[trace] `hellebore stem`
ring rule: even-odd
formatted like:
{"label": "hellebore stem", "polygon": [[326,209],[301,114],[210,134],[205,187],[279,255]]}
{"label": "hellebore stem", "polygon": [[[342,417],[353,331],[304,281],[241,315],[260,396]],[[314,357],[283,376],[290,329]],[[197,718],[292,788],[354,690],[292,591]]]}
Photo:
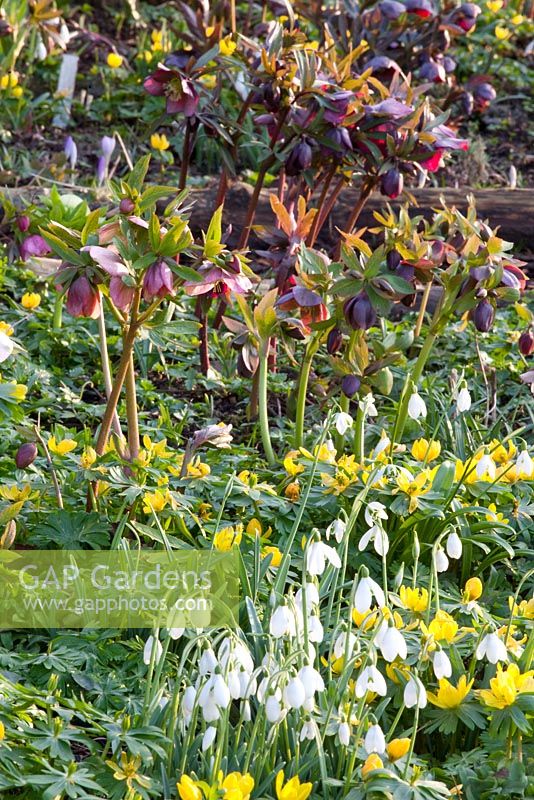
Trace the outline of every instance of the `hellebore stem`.
{"label": "hellebore stem", "polygon": [[186,187],[191,149],[192,129],[189,117],[186,122],[186,126],[183,145],[181,166],[179,182],[179,191],[182,191]]}
{"label": "hellebore stem", "polygon": [[422,296],[420,309],[419,313],[414,331],[414,339],[416,339],[420,336],[424,320],[426,310],[432,286],[432,281],[429,281],[426,285]]}
{"label": "hellebore stem", "polygon": [[62,314],[64,299],[64,294],[57,294],[54,305],[53,318],[53,331],[58,332],[62,327]]}
{"label": "hellebore stem", "polygon": [[267,390],[268,368],[268,354],[269,344],[268,340],[260,346],[259,361],[259,376],[258,389],[259,419],[262,442],[267,460],[270,466],[275,465],[275,458],[271,442],[268,414],[268,395]]}
{"label": "hellebore stem", "polygon": [[315,354],[318,348],[318,339],[314,337],[308,342],[298,378],[298,387],[295,422],[295,434],[294,443],[296,448],[302,447],[303,442],[305,414],[306,398],[312,361]]}
{"label": "hellebore stem", "polygon": [[365,458],[365,449],[364,445],[365,437],[365,413],[360,406],[359,400],[358,402],[355,423],[354,448],[354,454],[359,464],[363,465]]}
{"label": "hellebore stem", "polygon": [[332,180],[335,174],[336,167],[334,165],[327,174],[324,183],[317,205],[317,210],[307,241],[307,246],[313,247],[324,218],[321,212],[325,206],[326,202],[326,197]]}
{"label": "hellebore stem", "polygon": [[[101,297],[101,303],[100,314],[98,318],[98,328],[100,344],[101,363],[105,389],[106,397],[108,401],[112,390],[112,380],[107,341],[104,312],[104,305]],[[115,432],[119,439],[122,440],[122,432],[118,415],[116,411],[114,412],[112,425]]]}
{"label": "hellebore stem", "polygon": [[127,411],[128,433],[128,446],[130,459],[132,460],[138,457],[140,448],[140,443],[137,402],[134,359],[133,348],[132,348],[128,367],[125,380],[126,407]]}
{"label": "hellebore stem", "polygon": [[276,161],[274,154],[270,154],[263,162],[260,167],[255,185],[254,190],[248,205],[246,216],[243,226],[242,232],[237,249],[243,249],[247,246],[254,219],[257,205],[262,187],[268,170]]}
{"label": "hellebore stem", "polygon": [[[359,218],[362,211],[373,190],[376,181],[373,178],[363,183],[358,200],[344,228],[345,233],[350,234]],[[340,240],[337,246],[335,259],[339,258],[342,240]]]}

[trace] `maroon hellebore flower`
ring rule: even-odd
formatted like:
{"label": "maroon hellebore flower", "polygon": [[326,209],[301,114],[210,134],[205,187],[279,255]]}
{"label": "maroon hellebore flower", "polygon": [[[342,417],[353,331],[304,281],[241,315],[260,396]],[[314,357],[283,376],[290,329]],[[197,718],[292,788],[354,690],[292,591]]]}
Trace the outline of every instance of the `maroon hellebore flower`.
{"label": "maroon hellebore flower", "polygon": [[363,291],[359,294],[350,298],[344,303],[343,310],[346,321],[354,330],[367,330],[377,324],[377,316],[366,292]]}
{"label": "maroon hellebore flower", "polygon": [[164,66],[160,66],[149,76],[144,80],[144,89],[153,96],[167,96],[166,111],[170,114],[182,113],[187,117],[194,117],[199,103],[199,97],[191,80],[183,77],[175,70],[169,69]]}
{"label": "maroon hellebore flower", "polygon": [[73,317],[87,317],[95,319],[99,317],[101,308],[100,303],[100,294],[97,288],[92,285],[86,276],[82,275],[72,282],[67,291],[66,309]]}

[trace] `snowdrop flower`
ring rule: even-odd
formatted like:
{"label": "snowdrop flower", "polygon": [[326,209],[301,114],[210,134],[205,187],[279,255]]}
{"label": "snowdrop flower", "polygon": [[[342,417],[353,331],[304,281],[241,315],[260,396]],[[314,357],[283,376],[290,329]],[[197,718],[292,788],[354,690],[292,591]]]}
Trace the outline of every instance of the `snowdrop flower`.
{"label": "snowdrop flower", "polygon": [[378,669],[373,665],[363,668],[356,681],[355,688],[355,695],[357,699],[363,698],[369,691],[385,697],[387,693],[387,688],[385,679]]}
{"label": "snowdrop flower", "polygon": [[143,661],[145,665],[149,665],[151,663],[153,650],[155,651],[154,658],[154,663],[156,664],[160,661],[162,654],[163,650],[162,645],[159,639],[155,639],[153,636],[149,636],[145,644],[143,654]]}
{"label": "snowdrop flower", "polygon": [[368,544],[372,541],[374,545],[374,548],[378,555],[382,557],[388,553],[389,549],[389,540],[387,534],[380,524],[374,524],[361,538],[358,545],[360,552],[364,551]]}
{"label": "snowdrop flower", "polygon": [[338,412],[334,418],[334,422],[336,429],[339,434],[343,436],[353,425],[353,419],[348,413],[344,412]]}
{"label": "snowdrop flower", "polygon": [[336,659],[342,658],[345,654],[347,652],[349,659],[352,655],[357,642],[357,638],[350,630],[339,634],[334,644],[333,652]]}
{"label": "snowdrop flower", "polygon": [[391,440],[384,433],[381,437],[373,452],[373,457],[375,460],[385,451],[390,448],[391,444]]}
{"label": "snowdrop flower", "polygon": [[373,595],[379,607],[385,606],[385,596],[383,591],[379,585],[371,578],[368,576],[360,579],[356,591],[354,599],[354,606],[359,613],[363,614],[371,609]]}
{"label": "snowdrop flower", "polygon": [[525,448],[518,456],[516,462],[516,469],[520,476],[528,478],[534,476],[534,462]]}
{"label": "snowdrop flower", "polygon": [[45,46],[43,41],[41,37],[39,37],[37,43],[35,51],[36,60],[40,61],[44,60],[48,55],[46,46]]}
{"label": "snowdrop flower", "polygon": [[285,635],[295,636],[295,617],[287,605],[280,605],[271,616],[269,629],[271,635],[275,638],[280,638]]}
{"label": "snowdrop flower", "polygon": [[405,686],[403,699],[407,709],[416,706],[421,709],[426,707],[427,703],[427,695],[426,690],[419,678],[412,675]]}
{"label": "snowdrop flower", "polygon": [[316,692],[320,693],[325,690],[324,680],[318,671],[312,665],[306,665],[299,670],[298,677],[304,686],[306,699],[313,698]]}
{"label": "snowdrop flower", "polygon": [[462,543],[460,538],[456,532],[452,532],[448,537],[446,543],[446,551],[448,556],[453,559],[457,560],[461,558],[462,554]]}
{"label": "snowdrop flower", "polygon": [[381,754],[385,752],[386,747],[385,738],[381,728],[378,724],[375,724],[370,726],[366,734],[364,742],[364,748],[368,754],[375,753]]}
{"label": "snowdrop flower", "polygon": [[303,608],[304,594],[305,593],[306,608],[309,609],[314,605],[319,606],[319,594],[316,584],[308,581],[303,587],[299,588],[295,596],[295,604],[301,609]]}
{"label": "snowdrop flower", "polygon": [[311,740],[315,739],[318,731],[317,724],[313,719],[308,719],[310,720],[305,721],[300,732],[299,739],[301,742],[305,740]]}
{"label": "snowdrop flower", "polygon": [[391,663],[399,656],[403,661],[407,656],[407,646],[404,638],[401,632],[394,626],[390,626],[387,621],[383,621],[377,633],[375,640],[385,660]]}
{"label": "snowdrop flower", "polygon": [[420,396],[416,390],[411,396],[408,405],[408,414],[412,419],[417,420],[422,417],[426,419],[427,413],[426,405],[424,401]]}
{"label": "snowdrop flower", "polygon": [[374,524],[379,520],[387,520],[388,516],[386,506],[376,500],[367,504],[364,514],[365,520],[369,526]]}
{"label": "snowdrop flower", "polygon": [[195,706],[197,695],[196,689],[192,686],[188,686],[184,692],[182,699],[181,708],[184,719],[187,724],[190,720]]}
{"label": "snowdrop flower", "polygon": [[2,331],[0,331],[0,363],[4,362],[12,353],[14,349],[14,345],[12,341],[9,336]]}
{"label": "snowdrop flower", "polygon": [[291,708],[298,709],[303,705],[306,699],[306,690],[304,684],[298,676],[291,679],[286,686],[284,690],[284,703]]}
{"label": "snowdrop flower", "polygon": [[470,410],[472,403],[471,396],[468,389],[465,387],[459,391],[457,398],[457,411],[460,413],[464,413]]}
{"label": "snowdrop flower", "polygon": [[204,752],[210,748],[215,740],[217,731],[216,727],[210,725],[206,730],[203,737],[202,742],[202,751]]}
{"label": "snowdrop flower", "polygon": [[367,393],[359,402],[359,407],[360,409],[366,417],[376,417],[378,414],[374,401],[374,397],[372,393]]}
{"label": "snowdrop flower", "polygon": [[308,548],[306,559],[306,569],[311,576],[322,575],[325,570],[327,560],[335,568],[341,568],[341,560],[336,550],[330,546],[320,541],[314,541]]}
{"label": "snowdrop flower", "polygon": [[250,722],[252,718],[250,702],[246,699],[242,704],[242,710],[241,714],[244,722]]}
{"label": "snowdrop flower", "polygon": [[449,561],[445,552],[441,546],[439,546],[436,551],[435,556],[435,564],[437,572],[444,572],[448,569],[449,565]]}
{"label": "snowdrop flower", "polygon": [[269,696],[266,701],[265,706],[266,719],[272,724],[276,724],[282,721],[287,714],[287,710],[282,707],[280,700],[280,693],[278,689],[275,694]]}
{"label": "snowdrop flower", "polygon": [[452,674],[452,666],[449,658],[447,654],[444,650],[440,649],[435,651],[432,657],[432,665],[435,676],[439,681],[443,678],[449,678]]}
{"label": "snowdrop flower", "polygon": [[483,479],[486,475],[492,480],[496,477],[496,466],[494,461],[490,454],[484,454],[478,462],[476,466],[476,473],[478,478]]}
{"label": "snowdrop flower", "polygon": [[213,685],[212,688],[213,698],[217,705],[223,708],[227,708],[231,701],[231,696],[229,688],[222,674],[216,674],[212,680]]}
{"label": "snowdrop flower", "polygon": [[76,164],[78,155],[77,146],[72,136],[68,135],[66,138],[64,144],[64,153],[69,163],[72,170],[74,169]]}
{"label": "snowdrop flower", "polygon": [[218,661],[213,650],[210,648],[206,648],[203,652],[201,657],[199,661],[199,669],[200,675],[205,676],[213,672],[218,665]]}
{"label": "snowdrop flower", "polygon": [[333,535],[337,542],[341,544],[346,528],[346,523],[340,519],[336,519],[327,527],[326,532],[326,537],[328,541],[332,535]]}
{"label": "snowdrop flower", "polygon": [[351,733],[349,724],[345,721],[339,724],[338,731],[338,736],[340,744],[344,746],[348,746],[350,742],[350,733]]}
{"label": "snowdrop flower", "polygon": [[185,630],[185,628],[170,628],[168,631],[170,637],[174,640],[176,640],[180,638],[183,634]]}
{"label": "snowdrop flower", "polygon": [[500,661],[507,661],[508,659],[506,647],[504,643],[495,632],[484,636],[477,648],[476,653],[476,658],[481,661],[485,656],[490,663],[495,664]]}
{"label": "snowdrop flower", "polygon": [[319,643],[323,642],[324,634],[324,629],[322,623],[317,615],[310,615],[307,620],[308,624],[308,638],[310,642]]}

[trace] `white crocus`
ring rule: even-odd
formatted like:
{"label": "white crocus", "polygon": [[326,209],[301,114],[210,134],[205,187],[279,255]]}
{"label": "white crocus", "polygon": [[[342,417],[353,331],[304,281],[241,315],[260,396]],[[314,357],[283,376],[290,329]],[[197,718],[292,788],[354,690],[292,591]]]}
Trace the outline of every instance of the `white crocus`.
{"label": "white crocus", "polygon": [[355,688],[355,695],[357,699],[363,698],[369,692],[377,693],[380,696],[385,697],[387,693],[387,687],[385,679],[378,669],[373,665],[363,668],[356,681]]}
{"label": "white crocus", "polygon": [[326,532],[326,537],[328,541],[332,535],[334,537],[338,543],[341,543],[346,530],[346,522],[340,519],[336,519],[327,527]]}
{"label": "white crocus", "polygon": [[386,748],[385,737],[381,728],[378,724],[375,724],[370,726],[366,734],[364,742],[364,748],[368,754],[375,753],[381,754],[384,753]]}
{"label": "white crocus", "polygon": [[416,706],[422,709],[426,707],[427,703],[427,695],[426,690],[419,678],[415,676],[411,676],[408,681],[405,687],[403,696],[404,702],[407,708],[412,708]]}
{"label": "white crocus", "polygon": [[516,462],[516,468],[518,473],[520,477],[524,477],[529,478],[534,475],[534,462],[525,448],[518,456]]}
{"label": "white crocus", "polygon": [[484,454],[477,463],[476,468],[476,474],[479,479],[483,479],[487,476],[491,480],[495,479],[496,475],[496,466],[494,461],[490,454]]}
{"label": "white crocus", "polygon": [[335,427],[338,433],[343,436],[353,425],[354,421],[350,414],[344,412],[340,412],[335,415],[334,421]]}
{"label": "white crocus", "polygon": [[217,731],[216,727],[210,725],[206,730],[203,737],[202,742],[202,751],[204,752],[210,748],[215,740]]}
{"label": "white crocus", "polygon": [[361,614],[363,614],[370,610],[374,596],[379,607],[385,606],[385,596],[381,587],[371,578],[367,576],[360,579],[355,593],[354,602],[355,609]]}
{"label": "white crocus", "polygon": [[154,652],[154,663],[157,664],[161,659],[163,650],[162,645],[159,639],[155,639],[153,636],[149,636],[145,644],[143,654],[143,660],[145,665],[149,665],[151,663],[153,650]]}
{"label": "white crocus", "polygon": [[444,650],[440,649],[435,651],[432,657],[432,665],[435,676],[439,681],[443,678],[449,678],[452,674],[452,666],[449,658],[447,654]]}
{"label": "white crocus", "polygon": [[507,661],[508,659],[506,647],[504,643],[495,632],[484,636],[477,648],[476,653],[476,658],[480,660],[486,657],[489,662],[496,665],[499,661]]}
{"label": "white crocus", "polygon": [[0,363],[4,362],[12,353],[14,349],[14,344],[10,337],[4,332],[0,330]]}
{"label": "white crocus", "polygon": [[416,390],[411,396],[408,405],[408,414],[412,419],[417,420],[420,418],[426,418],[427,414],[426,404]]}
{"label": "white crocus", "polygon": [[459,413],[464,413],[470,410],[472,403],[471,396],[468,389],[465,387],[459,391],[457,398],[457,409]]}
{"label": "white crocus", "polygon": [[461,558],[462,554],[462,543],[460,538],[457,533],[454,531],[449,534],[446,543],[446,551],[448,556],[453,559],[457,560]]}
{"label": "white crocus", "polygon": [[385,530],[378,523],[373,525],[361,538],[358,545],[360,552],[364,551],[370,542],[372,541],[376,552],[380,557],[387,555],[389,548],[389,539]]}
{"label": "white crocus", "polygon": [[303,705],[306,699],[306,689],[301,679],[298,676],[291,679],[286,686],[284,690],[284,703],[291,708],[298,709]]}
{"label": "white crocus", "polygon": [[336,550],[332,547],[320,541],[315,541],[309,546],[306,557],[306,568],[308,573],[313,576],[321,575],[325,572],[327,561],[334,567],[339,569],[341,566],[341,560]]}
{"label": "white crocus", "polygon": [[384,659],[391,663],[399,656],[403,661],[407,656],[407,647],[406,642],[401,632],[394,626],[390,626],[387,621],[383,621],[377,633],[375,641],[376,641]]}
{"label": "white crocus", "polygon": [[441,546],[439,546],[436,551],[435,556],[435,564],[437,572],[444,572],[448,569],[449,565],[449,561],[445,552]]}

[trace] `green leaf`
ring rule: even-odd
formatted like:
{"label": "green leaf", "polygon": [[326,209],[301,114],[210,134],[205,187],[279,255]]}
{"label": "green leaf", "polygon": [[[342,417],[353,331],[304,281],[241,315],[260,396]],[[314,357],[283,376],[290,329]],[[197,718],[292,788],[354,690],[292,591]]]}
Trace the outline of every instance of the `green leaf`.
{"label": "green leaf", "polygon": [[140,192],[148,170],[151,158],[151,154],[147,154],[138,160],[127,179],[127,182],[130,187]]}

